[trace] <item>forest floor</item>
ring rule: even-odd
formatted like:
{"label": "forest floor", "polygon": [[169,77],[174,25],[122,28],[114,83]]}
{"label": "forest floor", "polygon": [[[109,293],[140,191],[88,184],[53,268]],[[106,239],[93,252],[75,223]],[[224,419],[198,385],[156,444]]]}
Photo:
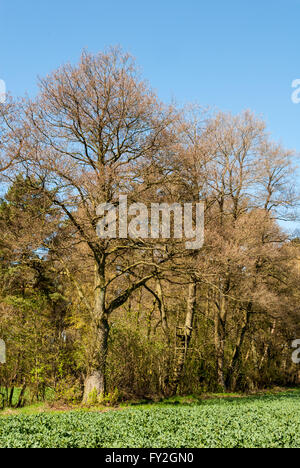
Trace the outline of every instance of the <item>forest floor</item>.
{"label": "forest floor", "polygon": [[114,405],[84,406],[80,404],[68,404],[58,401],[54,401],[52,397],[48,401],[31,403],[19,409],[9,408],[0,411],[0,416],[33,415],[43,413],[64,413],[72,411],[103,412],[119,410],[134,407],[147,408],[154,407],[185,405],[197,405],[201,404],[207,400],[214,400],[218,401],[222,399],[229,400],[239,398],[247,399],[255,397],[259,398],[263,396],[274,395],[289,393],[300,393],[300,388],[294,388],[274,387],[270,389],[262,390],[251,393],[204,393],[197,395],[176,396],[158,401],[149,399],[131,400]]}

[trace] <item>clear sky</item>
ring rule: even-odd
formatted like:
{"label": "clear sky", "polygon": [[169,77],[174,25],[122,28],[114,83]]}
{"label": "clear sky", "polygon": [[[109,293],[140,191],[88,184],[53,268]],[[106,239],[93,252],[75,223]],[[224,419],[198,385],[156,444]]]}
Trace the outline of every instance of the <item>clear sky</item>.
{"label": "clear sky", "polygon": [[0,0],[0,79],[5,80],[7,87],[14,96],[21,95],[27,92],[32,96],[36,91],[36,76],[42,76],[66,61],[76,62],[83,48],[95,53],[110,45],[120,45],[136,57],[144,75],[164,100],[175,98],[181,104],[191,101],[235,112],[248,108],[263,116],[273,137],[287,146],[300,152],[300,104],[296,105],[291,102],[291,82],[300,77],[300,0],[111,0]]}

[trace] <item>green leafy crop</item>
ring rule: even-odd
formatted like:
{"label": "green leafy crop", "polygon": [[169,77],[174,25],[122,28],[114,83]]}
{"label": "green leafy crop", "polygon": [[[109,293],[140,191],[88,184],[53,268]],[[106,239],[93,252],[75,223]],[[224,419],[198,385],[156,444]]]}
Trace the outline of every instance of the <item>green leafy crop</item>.
{"label": "green leafy crop", "polygon": [[46,414],[0,418],[0,447],[53,447],[72,448],[79,447],[139,448],[146,447],[150,448],[237,447],[300,447],[300,393],[288,393],[283,395],[254,398],[209,401],[198,405],[187,405],[166,407],[153,405],[148,407],[101,413],[80,411],[60,414]]}

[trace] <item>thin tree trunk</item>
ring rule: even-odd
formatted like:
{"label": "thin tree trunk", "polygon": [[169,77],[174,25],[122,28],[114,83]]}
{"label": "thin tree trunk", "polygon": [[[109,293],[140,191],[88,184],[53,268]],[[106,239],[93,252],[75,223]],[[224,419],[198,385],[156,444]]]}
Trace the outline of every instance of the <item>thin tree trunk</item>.
{"label": "thin tree trunk", "polygon": [[252,303],[249,303],[247,308],[246,313],[245,321],[233,353],[233,354],[228,374],[226,381],[226,387],[234,390],[236,385],[237,375],[238,366],[240,361],[242,347],[244,342],[245,336],[249,326],[251,313],[252,309]]}
{"label": "thin tree trunk", "polygon": [[159,299],[159,307],[161,319],[162,329],[164,333],[167,340],[168,344],[170,343],[170,337],[168,324],[166,312],[164,299],[160,279],[157,279],[156,292]]}
{"label": "thin tree trunk", "polygon": [[223,391],[225,391],[224,364],[225,332],[225,327],[224,323],[220,317],[218,316],[215,323],[215,335],[216,357],[216,361],[217,381],[218,387]]}
{"label": "thin tree trunk", "polygon": [[226,308],[225,299],[221,292],[219,302],[217,306],[217,310],[215,318],[215,337],[216,359],[216,363],[217,383],[220,390],[225,391],[225,379],[224,372],[225,350],[226,328]]}
{"label": "thin tree trunk", "polygon": [[12,407],[13,403],[13,399],[14,393],[15,388],[13,384],[12,386],[9,393],[8,402],[8,406],[11,407]]}
{"label": "thin tree trunk", "polygon": [[[261,370],[265,361],[267,357],[270,346],[270,343],[266,343],[264,349],[263,355],[260,362],[259,366],[259,370]],[[270,333],[270,337],[272,337],[274,335],[276,327],[276,320],[274,320],[271,327]]]}
{"label": "thin tree trunk", "polygon": [[21,389],[19,396],[18,401],[15,406],[15,408],[20,408],[24,406],[24,397],[26,389],[26,383],[24,382]]}

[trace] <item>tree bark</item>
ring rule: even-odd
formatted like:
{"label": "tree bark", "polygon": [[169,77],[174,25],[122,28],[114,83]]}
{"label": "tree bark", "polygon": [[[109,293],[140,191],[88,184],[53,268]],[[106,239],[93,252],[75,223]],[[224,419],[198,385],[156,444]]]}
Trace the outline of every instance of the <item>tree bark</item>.
{"label": "tree bark", "polygon": [[226,326],[226,305],[224,296],[220,292],[220,298],[219,302],[217,306],[217,310],[215,320],[215,337],[216,359],[216,363],[217,383],[219,388],[223,391],[225,391],[224,361],[225,359],[224,353],[225,353]]}
{"label": "tree bark", "polygon": [[241,352],[245,337],[247,331],[249,326],[252,309],[252,303],[250,302],[247,307],[245,321],[243,326],[238,340],[234,350],[228,374],[226,381],[226,387],[231,389],[229,390],[234,390],[236,385],[238,367],[240,360],[241,356]]}
{"label": "tree bark", "polygon": [[168,344],[170,344],[170,337],[168,324],[166,312],[164,299],[160,279],[157,279],[157,281],[156,292],[159,299],[159,307],[161,319],[162,329],[164,333],[167,340]]}
{"label": "tree bark", "polygon": [[[263,355],[262,357],[258,369],[259,367],[259,371],[261,371],[263,367],[265,361],[268,355],[268,352],[270,347],[270,343],[266,343],[264,349]],[[270,339],[274,335],[276,327],[276,320],[274,319],[271,327],[270,334]]]}
{"label": "tree bark", "polygon": [[89,372],[85,380],[84,389],[83,403],[87,403],[92,392],[95,392],[95,396],[99,396],[106,393],[106,366],[108,347],[109,328],[108,317],[105,306],[105,287],[104,266],[102,261],[102,264],[96,264],[95,269],[95,303],[92,318],[94,326],[94,330],[92,338],[94,347],[94,354],[91,360],[91,364]]}

